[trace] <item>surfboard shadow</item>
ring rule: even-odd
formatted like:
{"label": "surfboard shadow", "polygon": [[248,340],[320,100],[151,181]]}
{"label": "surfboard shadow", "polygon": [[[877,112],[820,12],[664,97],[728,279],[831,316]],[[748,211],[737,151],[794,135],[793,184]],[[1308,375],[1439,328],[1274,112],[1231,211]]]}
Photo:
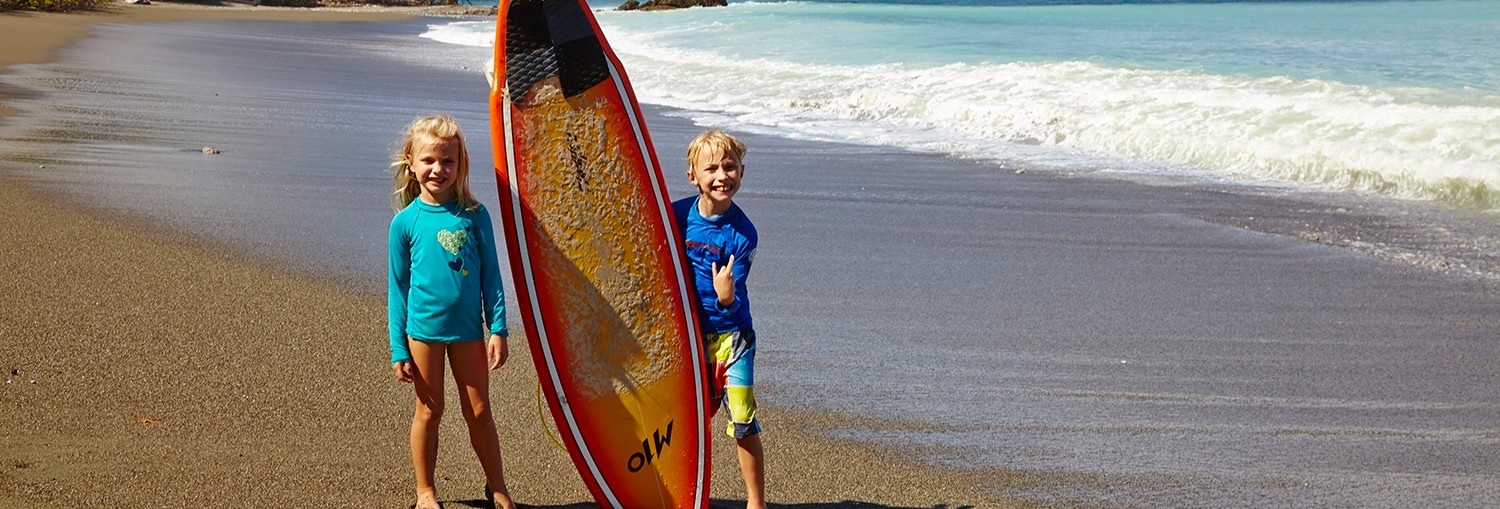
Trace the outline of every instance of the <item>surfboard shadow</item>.
{"label": "surfboard shadow", "polygon": [[[768,509],[974,509],[972,505],[958,505],[938,504],[930,506],[897,506],[867,502],[846,500],[838,502],[818,503],[784,504],[768,503]],[[738,507],[742,507],[744,502],[732,501],[726,501],[722,506],[715,502],[710,504],[711,509]]]}
{"label": "surfboard shadow", "polygon": [[[543,227],[533,231],[535,258],[544,261],[551,278],[570,281],[567,305],[576,311],[564,315],[574,318],[585,318],[592,323],[571,323],[564,326],[572,329],[572,334],[562,334],[573,339],[590,343],[586,348],[579,344],[553,346],[568,348],[568,365],[563,368],[574,374],[573,389],[578,390],[588,384],[590,392],[629,392],[644,400],[652,399],[654,395],[647,392],[638,392],[642,384],[638,376],[651,376],[655,373],[636,373],[642,366],[627,367],[628,360],[650,355],[650,349],[642,343],[648,339],[638,337],[622,315],[630,313],[651,313],[647,307],[632,307],[636,302],[620,302],[618,291],[608,291],[599,287],[588,273],[610,265],[607,260],[583,261],[595,267],[592,271],[583,268],[567,254],[562,245],[568,239],[557,239]],[[594,415],[630,415],[622,400],[603,397],[590,400],[590,413]],[[593,503],[549,506],[522,506],[566,509],[600,507]],[[654,423],[614,422],[623,429],[633,426],[643,429]],[[522,203],[523,210],[532,217],[537,217],[529,203]],[[658,478],[655,492],[666,493],[667,488]],[[600,451],[591,451],[596,460],[600,455]],[[478,507],[489,507],[481,500]],[[593,331],[593,334],[580,334],[581,331]],[[539,373],[545,382],[547,374]],[[690,422],[679,422],[686,428]]]}
{"label": "surfboard shadow", "polygon": [[[858,501],[846,500],[837,502],[816,503],[780,504],[772,503],[767,504],[769,509],[975,509],[970,505],[960,505],[938,504],[930,506],[898,506]],[[557,505],[537,505],[518,503],[519,507],[523,509],[598,509],[598,505],[594,503],[577,503]],[[712,499],[709,505],[709,509],[739,509],[744,507],[744,502],[736,500]],[[476,500],[454,501],[448,504],[461,504],[466,507],[481,508],[490,507],[486,500]]]}

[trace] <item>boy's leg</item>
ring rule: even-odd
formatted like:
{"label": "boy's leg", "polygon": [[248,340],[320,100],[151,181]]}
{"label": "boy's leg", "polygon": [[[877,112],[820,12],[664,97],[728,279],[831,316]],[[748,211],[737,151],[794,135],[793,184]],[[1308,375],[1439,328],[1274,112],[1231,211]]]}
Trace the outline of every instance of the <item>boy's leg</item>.
{"label": "boy's leg", "polygon": [[737,459],[746,488],[748,509],[764,509],[764,456],[760,437],[761,427],[756,415],[757,407],[754,392],[754,361],[756,352],[754,331],[747,330],[733,333],[731,352],[728,365],[724,370],[723,402],[728,407],[730,422],[728,432],[737,442]]}
{"label": "boy's leg", "polygon": [[466,341],[450,345],[449,361],[461,396],[461,406],[472,446],[486,475],[487,485],[491,492],[485,495],[493,497],[497,508],[514,508],[504,479],[502,456],[489,398],[489,372],[487,362],[485,341]]}
{"label": "boy's leg", "polygon": [[410,445],[416,480],[417,509],[435,509],[439,507],[436,497],[434,475],[438,441],[438,430],[444,406],[443,381],[445,347],[441,344],[431,344],[412,339],[408,341],[416,369],[416,376],[413,381],[416,396],[415,410],[410,431]]}
{"label": "boy's leg", "polygon": [[747,494],[746,505],[747,509],[765,509],[764,492],[764,455],[759,434],[737,439],[738,462],[745,485]]}
{"label": "boy's leg", "polygon": [[729,409],[731,421],[727,431],[736,439],[738,464],[744,481],[747,495],[746,502],[747,509],[764,509],[764,457],[760,434],[759,422],[755,417],[756,405],[754,399],[753,387],[729,386],[726,390],[726,405]]}

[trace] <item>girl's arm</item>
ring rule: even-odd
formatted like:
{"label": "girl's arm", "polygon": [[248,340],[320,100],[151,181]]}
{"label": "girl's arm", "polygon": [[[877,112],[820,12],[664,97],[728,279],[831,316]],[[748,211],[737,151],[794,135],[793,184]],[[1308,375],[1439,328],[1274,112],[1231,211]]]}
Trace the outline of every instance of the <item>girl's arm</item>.
{"label": "girl's arm", "polygon": [[411,264],[409,235],[399,214],[393,221],[388,235],[388,325],[392,365],[412,361],[411,355],[407,341],[407,298],[409,293]]}
{"label": "girl's arm", "polygon": [[491,334],[486,343],[487,361],[489,369],[493,371],[504,365],[509,355],[507,340],[505,336]]}
{"label": "girl's arm", "polygon": [[476,228],[480,237],[479,247],[481,260],[480,281],[484,304],[484,311],[490,334],[503,338],[508,336],[505,297],[502,274],[498,262],[496,246],[491,220],[485,208],[480,206],[475,214]]}

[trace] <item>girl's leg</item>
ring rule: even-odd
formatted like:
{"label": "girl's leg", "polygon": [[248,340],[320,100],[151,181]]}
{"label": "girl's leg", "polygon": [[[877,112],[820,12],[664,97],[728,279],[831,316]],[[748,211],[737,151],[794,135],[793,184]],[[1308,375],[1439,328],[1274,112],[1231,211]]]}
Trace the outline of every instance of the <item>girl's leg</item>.
{"label": "girl's leg", "polygon": [[445,346],[440,343],[426,343],[414,339],[408,341],[416,369],[416,376],[414,380],[415,398],[415,410],[410,431],[410,446],[416,481],[417,509],[438,509],[434,477],[438,442],[438,430],[444,407],[444,394],[443,387]]}
{"label": "girl's leg", "polygon": [[501,450],[490,406],[489,389],[489,371],[486,362],[486,346],[484,341],[466,341],[450,345],[449,360],[461,398],[461,408],[468,430],[471,443],[485,473],[489,489],[497,507],[506,509],[514,507],[504,480]]}

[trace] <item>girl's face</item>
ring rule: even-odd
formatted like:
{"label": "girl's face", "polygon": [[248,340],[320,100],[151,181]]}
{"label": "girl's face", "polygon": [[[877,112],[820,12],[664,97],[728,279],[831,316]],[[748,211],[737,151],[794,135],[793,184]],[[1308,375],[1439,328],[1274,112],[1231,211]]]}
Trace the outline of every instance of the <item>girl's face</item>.
{"label": "girl's face", "polygon": [[436,139],[428,137],[421,137],[413,144],[410,156],[411,161],[409,170],[420,187],[420,199],[427,203],[437,205],[454,199],[460,153],[458,139]]}
{"label": "girl's face", "polygon": [[728,211],[732,198],[738,190],[743,170],[741,163],[730,153],[715,149],[707,149],[698,153],[692,162],[689,174],[690,181],[700,193],[700,197],[706,200],[714,216]]}

